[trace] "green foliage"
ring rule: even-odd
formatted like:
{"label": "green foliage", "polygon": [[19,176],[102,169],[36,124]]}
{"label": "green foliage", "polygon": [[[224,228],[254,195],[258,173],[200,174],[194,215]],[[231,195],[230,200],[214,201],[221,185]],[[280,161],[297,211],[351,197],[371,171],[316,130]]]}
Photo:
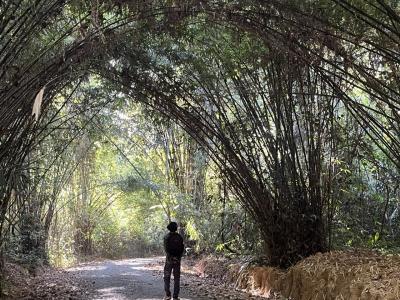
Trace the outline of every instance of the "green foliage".
{"label": "green foliage", "polygon": [[24,213],[20,220],[21,225],[20,226],[18,235],[12,236],[6,245],[6,254],[8,258],[27,267],[31,270],[35,269],[35,267],[48,263],[48,260],[45,245],[47,237],[45,231],[40,222],[30,213]]}
{"label": "green foliage", "polygon": [[[84,256],[99,255],[104,257],[139,256],[160,251],[166,223],[172,219],[184,224],[187,240],[196,250],[252,253],[266,250],[272,263],[285,266],[313,253],[335,247],[370,247],[385,250],[398,249],[400,241],[399,169],[400,165],[398,63],[399,1],[283,1],[192,1],[186,2],[152,1],[149,8],[147,1],[5,1],[0,2],[2,29],[0,33],[0,170],[0,199],[2,205],[0,243],[9,255],[28,264],[36,264],[49,259],[57,265],[68,264]],[[32,116],[32,101],[44,86],[45,90],[40,119]],[[177,7],[173,11],[167,7],[172,3]]]}

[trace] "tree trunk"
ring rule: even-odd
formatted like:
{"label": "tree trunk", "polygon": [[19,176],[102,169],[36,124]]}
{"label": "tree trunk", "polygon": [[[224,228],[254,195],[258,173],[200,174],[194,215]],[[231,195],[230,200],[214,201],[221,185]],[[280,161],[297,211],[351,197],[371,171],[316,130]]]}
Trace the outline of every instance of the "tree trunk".
{"label": "tree trunk", "polygon": [[304,258],[317,253],[326,251],[326,240],[324,232],[324,225],[321,219],[317,217],[312,213],[286,214],[281,211],[275,211],[272,216],[273,224],[269,220],[262,220],[261,233],[265,241],[266,253],[271,265],[280,267],[287,268]]}

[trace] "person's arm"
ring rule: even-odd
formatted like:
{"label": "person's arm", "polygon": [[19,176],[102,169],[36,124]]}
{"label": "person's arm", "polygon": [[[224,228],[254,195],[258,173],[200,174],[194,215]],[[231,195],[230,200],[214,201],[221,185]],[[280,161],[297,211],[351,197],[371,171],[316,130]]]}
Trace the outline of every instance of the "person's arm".
{"label": "person's arm", "polygon": [[163,240],[164,250],[166,254],[168,254],[167,249],[167,241],[168,235],[165,235]]}
{"label": "person's arm", "polygon": [[183,256],[184,250],[185,249],[184,246],[183,239],[181,235],[179,235],[180,237],[182,247],[180,248],[182,248],[180,256],[181,258]]}

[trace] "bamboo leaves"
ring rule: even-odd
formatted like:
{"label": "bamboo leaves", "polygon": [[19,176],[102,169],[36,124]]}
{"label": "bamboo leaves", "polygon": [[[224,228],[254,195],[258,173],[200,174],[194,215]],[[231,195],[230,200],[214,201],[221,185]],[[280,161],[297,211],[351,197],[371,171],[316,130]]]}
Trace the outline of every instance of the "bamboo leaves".
{"label": "bamboo leaves", "polygon": [[40,116],[40,112],[42,104],[44,93],[45,88],[43,87],[38,93],[35,98],[34,103],[32,109],[32,116],[35,116],[35,119],[37,122]]}

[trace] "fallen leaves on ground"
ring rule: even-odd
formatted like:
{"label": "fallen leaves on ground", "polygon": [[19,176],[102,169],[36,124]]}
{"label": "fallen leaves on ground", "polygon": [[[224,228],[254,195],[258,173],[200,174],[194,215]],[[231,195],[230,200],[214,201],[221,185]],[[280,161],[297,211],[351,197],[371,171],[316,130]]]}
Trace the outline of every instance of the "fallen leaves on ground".
{"label": "fallen leaves on ground", "polygon": [[39,299],[58,300],[67,299],[71,300],[76,299],[88,299],[89,293],[87,284],[79,280],[65,271],[49,267],[41,267],[35,270],[35,274],[31,274],[24,268],[16,264],[10,263],[6,263],[5,268],[5,279],[6,283],[3,293],[2,299],[22,299],[20,300]]}

